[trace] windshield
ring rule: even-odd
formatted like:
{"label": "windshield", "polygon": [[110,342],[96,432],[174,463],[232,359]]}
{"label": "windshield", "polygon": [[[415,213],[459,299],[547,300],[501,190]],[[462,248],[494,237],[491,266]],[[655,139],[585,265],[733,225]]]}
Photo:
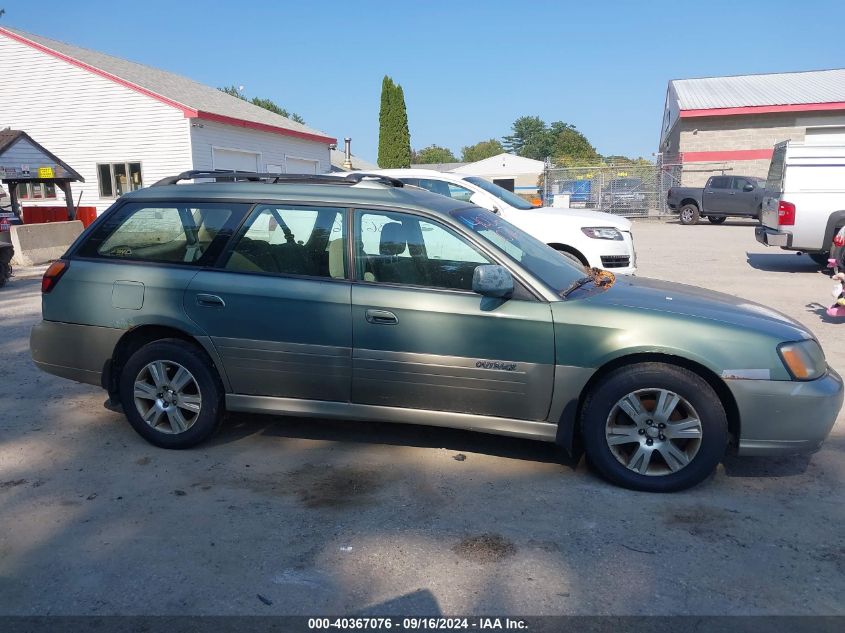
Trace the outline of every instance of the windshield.
{"label": "windshield", "polygon": [[465,208],[452,212],[452,216],[459,222],[517,262],[541,281],[559,294],[563,292],[576,281],[585,277],[584,267],[576,265],[556,251],[489,211],[478,208]]}
{"label": "windshield", "polygon": [[512,207],[523,210],[529,210],[534,208],[533,205],[522,198],[511,192],[480,177],[466,177],[464,180],[476,185]]}

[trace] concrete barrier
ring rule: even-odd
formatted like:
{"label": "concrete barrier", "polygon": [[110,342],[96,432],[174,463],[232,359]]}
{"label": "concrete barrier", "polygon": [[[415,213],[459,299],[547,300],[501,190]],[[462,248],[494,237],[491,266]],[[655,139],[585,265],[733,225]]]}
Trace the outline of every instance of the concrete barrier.
{"label": "concrete barrier", "polygon": [[11,243],[16,251],[11,263],[17,266],[29,266],[46,263],[61,257],[70,245],[82,232],[84,228],[82,222],[76,220],[72,221],[25,225],[11,225],[10,230]]}

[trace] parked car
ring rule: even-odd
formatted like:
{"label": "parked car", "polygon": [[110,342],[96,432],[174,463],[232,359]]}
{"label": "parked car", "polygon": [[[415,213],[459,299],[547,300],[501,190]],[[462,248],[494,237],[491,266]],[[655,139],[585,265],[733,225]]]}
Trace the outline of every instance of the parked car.
{"label": "parked car", "polygon": [[584,266],[611,270],[615,273],[632,274],[637,270],[630,219],[584,209],[560,209],[549,207],[535,208],[531,203],[483,178],[421,169],[388,169],[367,172],[389,176],[405,183],[462,201],[472,203],[492,211],[550,246],[572,260]]}
{"label": "parked car", "polygon": [[648,209],[648,203],[643,181],[639,178],[616,178],[608,181],[602,191],[601,198],[601,208],[615,213],[622,212],[629,212],[634,215],[645,214]]}
{"label": "parked car", "polygon": [[[592,180],[588,179],[576,180],[568,179],[570,180],[560,180],[555,183],[557,192],[561,194],[566,194],[570,195],[570,202],[579,204],[588,205],[592,203]],[[547,201],[552,203],[552,200]]]}
{"label": "parked car", "polygon": [[704,188],[682,187],[673,187],[668,190],[667,201],[669,208],[677,212],[681,223],[685,225],[696,224],[703,215],[713,224],[721,224],[729,217],[745,217],[759,219],[766,185],[765,180],[749,176],[729,176],[723,175],[710,177]]}
{"label": "parked car", "polygon": [[835,234],[845,225],[845,145],[812,145],[788,141],[775,145],[768,175],[767,194],[764,200],[761,225],[755,228],[756,240],[763,244],[806,253],[821,265],[826,265],[831,243]]}
{"label": "parked car", "polygon": [[42,283],[42,319],[31,332],[31,358],[43,371],[107,389],[110,407],[122,409],[135,431],[157,447],[188,448],[208,439],[220,425],[225,411],[384,421],[460,428],[558,443],[571,452],[582,446],[600,474],[616,484],[647,491],[679,490],[704,480],[728,450],[744,455],[774,455],[815,450],[827,435],[843,402],[843,381],[827,364],[818,342],[804,326],[766,307],[694,287],[597,271],[592,276],[501,216],[474,205],[383,179],[267,175],[267,180],[244,182],[178,184],[181,180],[243,177],[235,172],[188,172],[121,197],[45,272]]}

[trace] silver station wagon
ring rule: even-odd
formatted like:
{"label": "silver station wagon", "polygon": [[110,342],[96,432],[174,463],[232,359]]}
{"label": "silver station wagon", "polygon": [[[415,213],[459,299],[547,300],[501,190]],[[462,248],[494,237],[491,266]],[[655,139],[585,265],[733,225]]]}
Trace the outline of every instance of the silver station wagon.
{"label": "silver station wagon", "polygon": [[487,210],[377,176],[282,176],[250,173],[188,172],[119,198],[46,272],[43,279],[43,319],[31,332],[33,361],[44,371],[107,389],[110,407],[122,409],[135,431],[158,447],[187,449],[211,437],[228,412],[254,412],[452,427],[558,443],[569,452],[584,451],[599,473],[616,484],[642,490],[671,492],[706,479],[726,453],[773,455],[816,450],[829,432],[843,403],[843,381],[827,364],[816,338],[800,324],[764,306],[689,286],[584,269]]}

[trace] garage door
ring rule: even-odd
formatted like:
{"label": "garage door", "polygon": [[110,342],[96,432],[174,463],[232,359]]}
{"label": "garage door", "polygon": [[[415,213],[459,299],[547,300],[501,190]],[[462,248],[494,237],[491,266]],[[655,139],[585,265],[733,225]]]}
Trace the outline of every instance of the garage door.
{"label": "garage door", "polygon": [[806,131],[805,142],[809,144],[828,144],[845,145],[845,126],[837,126],[835,127],[829,127],[807,128]]}
{"label": "garage door", "polygon": [[296,174],[317,174],[318,172],[319,161],[289,157],[286,157],[286,172]]}
{"label": "garage door", "polygon": [[246,151],[229,149],[213,148],[213,165],[215,169],[220,169],[255,172],[260,171],[259,167],[260,163],[258,153]]}

